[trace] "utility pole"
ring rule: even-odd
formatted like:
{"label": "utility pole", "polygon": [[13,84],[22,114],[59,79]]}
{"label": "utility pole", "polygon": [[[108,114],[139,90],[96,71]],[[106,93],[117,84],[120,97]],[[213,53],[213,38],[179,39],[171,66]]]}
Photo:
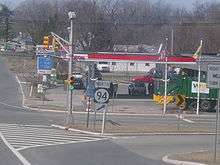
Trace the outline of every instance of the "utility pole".
{"label": "utility pole", "polygon": [[[71,75],[72,77],[73,67],[73,61],[75,48],[74,45],[74,20],[76,17],[76,13],[74,12],[69,12],[68,15],[71,23],[70,32],[70,36],[69,40],[70,46],[69,65],[68,76],[68,80],[70,80]],[[68,89],[68,115],[66,120],[66,124],[69,125],[74,123],[72,112],[72,98],[73,94],[72,90]]]}
{"label": "utility pole", "polygon": [[171,33],[171,56],[174,55],[174,30],[172,26]]}
{"label": "utility pole", "polygon": [[164,93],[163,108],[163,112],[162,116],[164,117],[166,113],[167,107],[167,83],[168,79],[167,81],[168,77],[168,70],[167,57],[168,53],[167,55],[168,40],[168,37],[166,37],[165,40],[166,40],[165,47],[165,67],[164,80],[165,84],[164,89]]}

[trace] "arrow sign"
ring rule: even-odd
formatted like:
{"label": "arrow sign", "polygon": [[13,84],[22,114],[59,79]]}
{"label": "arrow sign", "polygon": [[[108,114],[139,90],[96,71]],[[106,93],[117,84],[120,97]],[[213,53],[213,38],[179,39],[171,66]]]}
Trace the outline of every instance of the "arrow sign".
{"label": "arrow sign", "polygon": [[99,105],[101,106],[97,105],[96,111],[99,111],[105,108],[107,106],[104,104]]}
{"label": "arrow sign", "polygon": [[178,106],[182,106],[185,101],[185,97],[182,95],[178,95],[175,97],[176,101],[176,105]]}

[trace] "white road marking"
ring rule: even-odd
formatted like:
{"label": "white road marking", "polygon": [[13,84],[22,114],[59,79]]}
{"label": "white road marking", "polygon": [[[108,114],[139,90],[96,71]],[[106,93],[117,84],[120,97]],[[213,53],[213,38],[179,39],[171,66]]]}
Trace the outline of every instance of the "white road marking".
{"label": "white road marking", "polygon": [[181,115],[180,116],[176,115],[177,118],[181,117],[180,118],[180,119],[189,123],[196,123],[194,121],[187,119],[183,118],[185,117]]}
{"label": "white road marking", "polygon": [[32,165],[17,151],[12,145],[11,146],[0,131],[0,136],[1,138],[5,144],[15,155],[22,163],[24,165]]}
{"label": "white road marking", "polygon": [[2,102],[0,102],[0,104],[10,107],[15,108],[21,109],[25,109],[27,108],[23,107],[12,105]]}
{"label": "white road marking", "polygon": [[105,139],[107,139],[100,136],[91,135],[62,130],[51,127],[43,127],[35,125],[36,126],[31,127],[31,125],[25,126],[27,125],[11,124],[1,124],[0,122],[0,131],[8,142],[10,144],[19,151],[19,150],[41,146],[56,145],[74,143],[80,143],[84,142],[97,141]]}

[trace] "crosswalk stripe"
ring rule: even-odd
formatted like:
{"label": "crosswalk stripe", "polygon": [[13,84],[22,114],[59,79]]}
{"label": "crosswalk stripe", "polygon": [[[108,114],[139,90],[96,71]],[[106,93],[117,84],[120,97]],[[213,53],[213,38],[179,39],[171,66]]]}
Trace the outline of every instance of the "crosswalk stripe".
{"label": "crosswalk stripe", "polygon": [[[37,132],[39,134],[47,134],[60,135],[61,133],[67,135],[72,135],[72,133],[68,131],[58,130],[54,130],[56,131],[49,129],[43,129],[45,130],[39,129],[25,129],[18,127],[16,128],[0,128],[1,130],[1,132],[5,132],[16,133],[14,132],[20,133],[24,132],[25,133],[35,133]],[[83,134],[77,133],[75,133],[76,136],[79,135],[81,136]],[[89,136],[94,137],[94,135],[86,135]]]}
{"label": "crosswalk stripe", "polygon": [[0,123],[0,131],[8,142],[9,143],[18,151],[23,149],[40,146],[56,145],[63,144],[76,143],[94,141],[95,141],[106,139],[97,135],[89,135],[76,132],[61,130],[48,126],[42,126],[34,125],[33,127],[30,125],[26,126],[26,125]]}
{"label": "crosswalk stripe", "polygon": [[32,137],[34,134],[37,138],[37,136],[44,138],[43,137],[53,136],[50,138],[66,138],[70,139],[80,137],[78,138],[84,139],[82,138],[88,139],[86,138],[93,139],[99,139],[100,137],[84,136],[81,135],[83,134],[79,135],[71,135],[73,136],[69,135],[64,135],[66,134],[61,135],[45,134],[40,134],[36,135],[35,133],[24,133],[25,132],[19,133],[13,133],[1,131],[4,135],[10,135],[11,137],[15,136],[17,137],[21,136],[21,137],[25,134],[25,136],[30,137]]}

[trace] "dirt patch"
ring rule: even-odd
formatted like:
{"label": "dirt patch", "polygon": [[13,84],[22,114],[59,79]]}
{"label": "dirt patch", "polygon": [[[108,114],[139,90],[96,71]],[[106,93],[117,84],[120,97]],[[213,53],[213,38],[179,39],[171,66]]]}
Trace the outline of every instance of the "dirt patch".
{"label": "dirt patch", "polygon": [[10,70],[11,71],[18,74],[23,74],[27,73],[34,72],[36,67],[35,68],[36,64],[36,60],[31,57],[21,57],[11,56],[7,56],[9,57],[4,57],[4,58],[7,63],[8,67]]}

